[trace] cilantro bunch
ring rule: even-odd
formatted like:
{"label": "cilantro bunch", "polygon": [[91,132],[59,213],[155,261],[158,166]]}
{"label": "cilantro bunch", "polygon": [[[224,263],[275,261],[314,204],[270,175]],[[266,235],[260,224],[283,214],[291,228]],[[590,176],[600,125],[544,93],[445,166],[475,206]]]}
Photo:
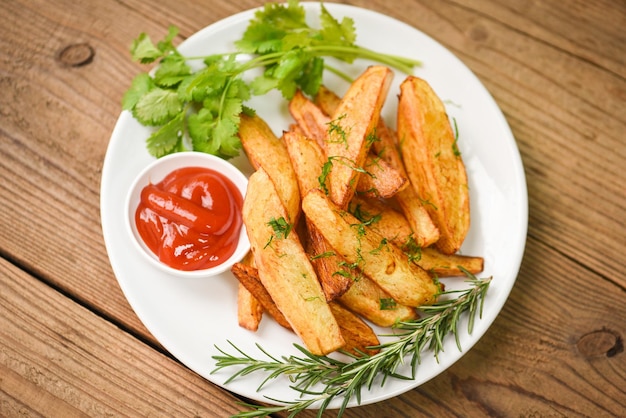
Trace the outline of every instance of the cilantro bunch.
{"label": "cilantro bunch", "polygon": [[[131,111],[135,119],[145,126],[155,127],[147,142],[147,150],[157,158],[172,153],[189,149],[212,154],[228,159],[238,155],[242,146],[238,137],[239,116],[242,112],[251,113],[255,112],[243,104],[254,95],[262,95],[272,90],[278,90],[286,100],[290,99],[298,89],[309,95],[316,94],[322,82],[323,71],[329,70],[348,80],[346,75],[326,64],[324,58],[333,57],[349,63],[358,58],[370,59],[408,73],[421,63],[415,60],[376,52],[356,45],[356,33],[353,20],[346,16],[340,21],[334,18],[322,4],[320,15],[320,29],[312,28],[307,24],[305,9],[295,0],[289,0],[286,4],[268,3],[255,13],[241,39],[235,43],[235,51],[199,57],[184,57],[172,43],[179,29],[172,26],[164,39],[155,44],[146,33],[141,33],[131,46],[132,59],[144,64],[159,63],[153,73],[141,73],[134,78],[122,101],[123,109]],[[243,79],[242,74],[260,67],[263,72],[248,82]],[[204,67],[194,72],[188,62],[193,60],[203,60]]]}

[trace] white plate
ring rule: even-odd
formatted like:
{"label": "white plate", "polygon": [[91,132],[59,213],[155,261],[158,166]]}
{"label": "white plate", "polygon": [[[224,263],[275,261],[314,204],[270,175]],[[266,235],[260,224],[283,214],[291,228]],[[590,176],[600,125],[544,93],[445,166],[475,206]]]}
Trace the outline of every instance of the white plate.
{"label": "white plate", "polygon": [[[337,19],[348,15],[356,21],[357,43],[371,49],[416,58],[425,64],[414,73],[428,81],[447,104],[450,116],[456,119],[459,132],[459,146],[468,170],[471,198],[471,229],[461,253],[484,256],[486,269],[478,277],[494,277],[485,302],[483,319],[477,321],[472,335],[461,331],[460,339],[464,352],[458,352],[453,338],[449,338],[438,362],[425,352],[415,380],[388,380],[382,388],[378,385],[362,394],[362,404],[376,402],[401,394],[437,376],[454,363],[478,341],[495,319],[507,299],[518,273],[525,245],[527,228],[527,191],[520,155],[509,127],[496,103],[474,74],[452,54],[434,40],[412,27],[384,15],[352,6],[326,3],[327,8]],[[212,375],[215,364],[212,356],[218,354],[215,346],[232,351],[227,339],[249,354],[260,357],[256,343],[275,356],[300,354],[291,344],[300,342],[296,337],[267,318],[255,334],[238,327],[236,316],[236,281],[229,273],[207,280],[197,279],[185,280],[164,274],[146,262],[138,253],[124,227],[124,199],[135,176],[154,159],[146,152],[145,143],[150,131],[138,123],[127,112],[123,112],[114,129],[104,162],[101,186],[101,215],[104,238],[113,270],[126,297],[145,326],[168,351],[188,367],[210,381],[240,395],[259,401],[267,401],[266,397],[287,401],[295,400],[299,396],[284,379],[278,379],[256,392],[265,375],[250,375],[224,385],[224,381],[235,371],[227,369]],[[233,50],[233,42],[241,36],[254,11],[246,11],[216,23],[198,32],[179,47],[185,55],[199,55]],[[249,102],[279,135],[290,121],[285,102],[276,94]],[[383,114],[393,127],[398,86],[404,75],[397,73]],[[324,83],[342,94],[347,87],[345,83],[329,75]],[[370,63],[359,61],[352,66],[341,66],[355,77]],[[315,24],[319,11],[318,3],[302,3]],[[467,286],[460,279],[443,279],[449,289]],[[244,158],[238,158],[233,162],[249,174],[251,169]],[[342,399],[336,399],[330,407],[337,407]]]}

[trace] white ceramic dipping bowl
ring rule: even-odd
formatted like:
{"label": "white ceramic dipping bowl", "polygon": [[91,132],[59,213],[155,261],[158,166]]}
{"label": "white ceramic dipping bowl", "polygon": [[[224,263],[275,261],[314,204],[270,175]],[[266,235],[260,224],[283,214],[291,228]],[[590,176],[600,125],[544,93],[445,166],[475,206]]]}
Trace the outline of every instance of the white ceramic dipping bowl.
{"label": "white ceramic dipping bowl", "polygon": [[181,277],[193,278],[208,277],[223,273],[231,268],[233,264],[240,261],[250,249],[250,245],[244,225],[242,226],[237,247],[233,254],[221,264],[207,269],[186,271],[173,268],[161,262],[155,254],[146,245],[138,232],[135,221],[135,213],[140,201],[141,191],[146,185],[158,183],[174,170],[185,167],[203,167],[215,170],[232,181],[244,197],[249,179],[231,163],[221,158],[205,153],[189,151],[176,153],[159,158],[143,169],[133,182],[129,190],[126,200],[126,226],[131,239],[140,254],[152,265],[169,274]]}

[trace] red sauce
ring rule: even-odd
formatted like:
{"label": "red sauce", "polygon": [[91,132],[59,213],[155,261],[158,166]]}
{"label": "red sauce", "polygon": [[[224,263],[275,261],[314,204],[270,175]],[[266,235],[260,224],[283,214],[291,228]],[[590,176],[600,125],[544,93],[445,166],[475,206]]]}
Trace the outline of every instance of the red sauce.
{"label": "red sauce", "polygon": [[157,255],[161,262],[175,269],[188,271],[204,269],[216,266],[227,260],[237,248],[242,222],[241,214],[243,198],[238,188],[230,180],[214,170],[201,167],[186,167],[174,171],[164,178],[160,183],[147,185],[142,191],[141,199],[135,214],[135,219],[138,231],[143,240],[153,253]]}

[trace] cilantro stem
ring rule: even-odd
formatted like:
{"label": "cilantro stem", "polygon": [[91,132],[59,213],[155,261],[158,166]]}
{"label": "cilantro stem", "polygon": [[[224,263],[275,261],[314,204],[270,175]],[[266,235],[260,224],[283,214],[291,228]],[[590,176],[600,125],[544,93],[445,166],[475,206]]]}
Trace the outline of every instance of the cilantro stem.
{"label": "cilantro stem", "polygon": [[[355,46],[326,45],[322,46],[311,46],[303,48],[303,51],[308,52],[317,57],[333,57],[342,60],[350,59],[350,57],[373,60],[390,66],[407,74],[411,74],[414,68],[422,65],[421,61],[414,59],[388,54],[379,53],[363,47]],[[285,56],[285,52],[279,51],[256,56],[248,61],[244,62],[234,75],[238,75],[254,68],[263,67],[278,63]],[[352,81],[351,78],[333,67],[326,66],[326,68],[348,81]],[[222,54],[212,54],[211,57],[224,56],[233,56],[250,55],[246,53],[224,53]],[[195,56],[191,57],[185,57],[186,60],[196,60],[205,59],[210,56]]]}
{"label": "cilantro stem", "polygon": [[354,81],[353,78],[336,68],[325,64],[324,68],[330,72],[336,75],[345,81],[349,83],[351,83]]}
{"label": "cilantro stem", "polygon": [[412,74],[414,68],[422,65],[421,61],[409,58],[376,52],[369,49],[357,46],[327,45],[322,46],[311,46],[310,50],[318,56],[330,56],[344,60],[348,57],[353,56],[356,58],[369,59],[392,67],[407,74]]}

